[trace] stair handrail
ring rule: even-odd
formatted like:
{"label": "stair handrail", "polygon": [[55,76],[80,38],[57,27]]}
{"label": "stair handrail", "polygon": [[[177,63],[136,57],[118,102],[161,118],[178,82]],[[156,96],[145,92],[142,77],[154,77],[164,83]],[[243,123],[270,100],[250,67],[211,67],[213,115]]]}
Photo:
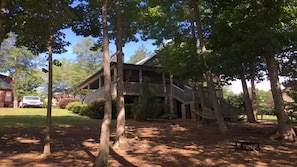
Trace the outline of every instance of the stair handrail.
{"label": "stair handrail", "polygon": [[175,84],[171,84],[170,87],[171,91],[169,92],[171,92],[171,96],[172,96],[183,103],[190,103],[194,101],[194,91],[192,89],[184,90],[176,85]]}

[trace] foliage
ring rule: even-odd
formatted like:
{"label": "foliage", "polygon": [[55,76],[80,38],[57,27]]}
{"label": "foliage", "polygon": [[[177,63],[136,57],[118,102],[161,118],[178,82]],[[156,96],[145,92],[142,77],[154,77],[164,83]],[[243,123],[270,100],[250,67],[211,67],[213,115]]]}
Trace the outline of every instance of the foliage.
{"label": "foliage", "polygon": [[165,119],[176,119],[177,117],[177,116],[171,113],[166,114],[162,115],[161,114],[160,118]]}
{"label": "foliage", "polygon": [[145,80],[142,84],[141,93],[138,100],[135,101],[133,106],[132,109],[133,114],[135,119],[140,121],[145,120],[148,118],[157,118],[164,113],[164,105],[161,101],[155,94],[153,90],[155,90],[154,89],[150,87],[148,82],[146,81]]}
{"label": "foliage", "polygon": [[19,1],[18,7],[12,14],[15,21],[14,30],[15,33],[18,34],[17,39],[17,44],[21,46],[23,45],[28,47],[32,52],[37,54],[44,53],[48,51],[49,41],[51,34],[53,37],[53,52],[58,54],[66,52],[65,47],[71,44],[63,39],[65,39],[65,34],[61,30],[69,27],[69,23],[73,20],[74,14],[70,6],[73,2],[73,0],[61,1],[56,1],[52,3],[42,0],[37,3],[34,1]]}
{"label": "foliage", "polygon": [[87,107],[88,106],[84,104],[81,104],[73,106],[72,111],[74,113],[78,114],[82,116],[85,116],[85,112]]}
{"label": "foliage", "polygon": [[82,69],[81,72],[83,72],[82,75],[90,76],[91,75],[95,72],[93,71],[98,71],[103,65],[103,53],[102,48],[96,48],[96,50],[92,49],[94,47],[95,43],[95,41],[91,38],[84,38],[81,42],[77,43],[73,48],[73,53],[76,54],[76,59],[78,66]]}
{"label": "foliage", "polygon": [[183,36],[187,36],[190,34],[190,30],[189,15],[187,3],[185,3],[178,1],[171,1],[170,3],[165,1],[159,2],[161,1],[153,1],[145,0],[139,7],[141,11],[140,16],[140,21],[139,25],[141,30],[142,39],[153,39],[156,41],[155,44],[160,45],[165,41],[171,39],[175,41],[175,37]]}
{"label": "foliage", "polygon": [[87,108],[86,108],[82,114],[92,119],[102,119],[104,115],[104,110],[105,100],[103,99],[99,100],[96,100],[90,103]]}
{"label": "foliage", "polygon": [[128,62],[128,63],[135,64],[141,60],[151,55],[152,53],[149,51],[148,50],[144,45],[142,45],[135,51],[134,55],[130,56],[130,58]]}
{"label": "foliage", "polygon": [[[101,48],[103,39],[102,26],[102,11],[101,9],[102,5],[102,1],[97,1],[83,0],[74,7],[73,12],[77,15],[71,25],[72,30],[78,35],[81,35],[85,37],[91,36],[94,37],[98,37],[97,43],[94,48]],[[131,41],[138,41],[138,38],[136,38],[136,34],[140,31],[139,26],[140,22],[138,21],[142,18],[141,15],[142,11],[139,7],[139,1],[123,1],[121,7],[122,31],[125,32],[122,39],[124,44]],[[116,32],[115,5],[113,5],[117,3],[110,3],[108,6],[109,15],[108,16],[108,35],[110,40],[115,40],[116,36]]]}
{"label": "foliage", "polygon": [[[92,119],[103,119],[104,113],[105,100],[104,99],[100,99],[98,100],[92,101],[91,103],[87,105],[83,104],[79,104],[79,105],[75,103],[74,106],[71,107],[71,105],[69,106],[73,112],[77,113],[81,115],[86,116]],[[116,104],[115,100],[113,100],[112,105],[112,118],[115,118],[116,116]]]}
{"label": "foliage", "polygon": [[[257,98],[257,102],[258,106],[259,114],[265,114],[272,115],[274,114],[273,105],[273,99],[272,95],[270,91],[265,91],[256,89]],[[230,104],[236,108],[239,109],[240,114],[244,113],[245,109],[245,107],[243,95],[242,93],[238,94],[234,94],[233,92],[229,91],[224,88],[224,99]]]}
{"label": "foliage", "polygon": [[36,95],[41,96],[40,92],[39,91],[40,86],[45,82],[42,72],[37,69],[32,69],[25,72],[20,73],[17,85],[17,93],[20,98],[27,95]]}
{"label": "foliage", "polygon": [[33,54],[25,47],[15,47],[16,39],[16,35],[13,33],[9,33],[8,38],[3,41],[1,47],[0,54],[2,58],[0,61],[1,66],[0,67],[0,72],[8,73],[12,78],[16,84],[17,97],[19,98],[25,95],[37,95],[37,89],[44,81],[42,77],[42,73],[37,69],[37,64],[38,62],[36,58],[38,56]]}
{"label": "foliage", "polygon": [[73,102],[77,102],[79,100],[75,98],[61,98],[58,102],[58,107],[62,109],[66,109],[65,108],[69,103]]}
{"label": "foliage", "polygon": [[197,81],[201,78],[204,71],[203,70],[204,65],[202,61],[198,61],[199,59],[197,52],[196,38],[185,38],[187,37],[181,38],[183,37],[177,38],[176,36],[176,40],[174,42],[170,42],[166,44],[165,45],[162,49],[160,49],[157,53],[160,58],[160,62],[162,66],[164,71],[171,72],[169,73],[184,79],[192,79],[193,81]]}
{"label": "foliage", "polygon": [[297,81],[295,80],[291,80],[290,82],[289,80],[285,86],[286,86],[285,92],[283,93],[285,93],[290,97],[291,97],[293,101],[287,102],[286,103],[287,107],[288,106],[289,111],[297,111]]}
{"label": "foliage", "polygon": [[133,108],[135,104],[133,103],[125,103],[125,111],[126,113],[125,114],[126,118],[134,118],[133,109]]}
{"label": "foliage", "polygon": [[70,60],[64,59],[61,60],[62,65],[60,66],[53,66],[53,92],[55,93],[60,92],[58,93],[69,94],[74,94],[74,93],[73,89],[76,89],[74,88],[72,88],[73,81],[73,77],[75,77],[77,69],[74,68],[74,62]]}
{"label": "foliage", "polygon": [[82,104],[81,102],[77,101],[75,102],[71,102],[66,105],[65,108],[66,109],[70,111],[72,111],[72,109],[74,106]]}

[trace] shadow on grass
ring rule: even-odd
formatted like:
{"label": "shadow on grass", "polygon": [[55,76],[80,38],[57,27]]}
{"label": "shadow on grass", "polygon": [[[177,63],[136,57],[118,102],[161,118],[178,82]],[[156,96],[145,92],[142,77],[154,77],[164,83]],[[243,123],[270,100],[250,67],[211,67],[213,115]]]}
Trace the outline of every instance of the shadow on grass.
{"label": "shadow on grass", "polygon": [[111,147],[110,149],[110,156],[116,160],[116,161],[120,162],[121,165],[125,167],[138,167],[134,165],[125,159],[126,158],[120,155],[116,153],[118,152],[115,152]]}
{"label": "shadow on grass", "polygon": [[[10,115],[6,116],[0,116],[0,129],[15,128],[41,128],[45,127],[46,120],[46,116],[36,115],[28,115],[24,116],[16,115]],[[101,120],[90,119],[85,117],[77,116],[53,116],[52,119],[52,123],[54,127],[62,127],[86,125],[101,125]]]}
{"label": "shadow on grass", "polygon": [[0,164],[4,164],[4,166],[39,166],[43,164],[46,164],[51,167],[58,166],[89,166],[94,162],[95,156],[98,150],[99,126],[86,125],[84,126],[80,126],[64,128],[54,128],[51,134],[51,148],[52,156],[48,159],[43,159],[39,156],[43,153],[44,139],[44,134],[42,129],[34,128],[21,128],[1,129],[0,132]]}

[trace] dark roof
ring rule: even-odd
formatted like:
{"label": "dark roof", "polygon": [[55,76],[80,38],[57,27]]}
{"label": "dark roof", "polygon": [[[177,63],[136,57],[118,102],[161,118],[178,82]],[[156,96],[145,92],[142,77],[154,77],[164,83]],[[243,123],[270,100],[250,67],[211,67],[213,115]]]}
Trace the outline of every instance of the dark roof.
{"label": "dark roof", "polygon": [[12,81],[12,79],[10,77],[0,74],[0,89],[11,89],[11,85],[10,85]]}

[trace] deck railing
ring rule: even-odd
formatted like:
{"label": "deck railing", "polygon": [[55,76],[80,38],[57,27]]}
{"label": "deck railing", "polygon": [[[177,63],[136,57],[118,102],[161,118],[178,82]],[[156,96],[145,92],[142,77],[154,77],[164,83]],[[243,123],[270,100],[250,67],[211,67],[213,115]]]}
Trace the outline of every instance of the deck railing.
{"label": "deck railing", "polygon": [[[172,96],[178,100],[183,103],[187,103],[188,104],[194,101],[198,94],[196,90],[194,90],[189,87],[185,88],[185,90],[173,84],[164,86],[165,85],[159,84],[150,84],[149,86],[154,92],[157,96],[165,97],[166,96]],[[142,83],[134,82],[124,82],[124,95],[140,95],[142,87]],[[102,87],[89,94],[84,98],[83,102],[85,103],[89,103],[95,99],[104,98],[104,88]],[[116,95],[116,82],[112,82],[111,87],[111,93],[112,95]],[[217,90],[217,96],[220,97],[221,95],[221,90]]]}
{"label": "deck railing", "polygon": [[[85,96],[85,98],[83,100],[84,103],[89,103],[95,100],[100,98],[104,98],[105,96],[104,87],[102,87]],[[111,92],[112,96],[114,94],[116,94],[116,84],[114,81],[111,85]]]}

